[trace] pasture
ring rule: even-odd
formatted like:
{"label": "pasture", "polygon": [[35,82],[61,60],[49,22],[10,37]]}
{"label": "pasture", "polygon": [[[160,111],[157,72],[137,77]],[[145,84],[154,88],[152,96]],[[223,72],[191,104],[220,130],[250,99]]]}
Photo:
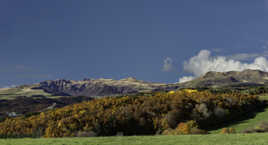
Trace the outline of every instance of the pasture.
{"label": "pasture", "polygon": [[190,135],[168,136],[133,136],[125,137],[121,136],[115,137],[100,137],[78,138],[55,138],[27,139],[29,138],[21,139],[1,139],[0,142],[1,145],[267,145],[268,141],[267,134],[230,134],[232,135],[224,134],[213,134],[209,135]]}

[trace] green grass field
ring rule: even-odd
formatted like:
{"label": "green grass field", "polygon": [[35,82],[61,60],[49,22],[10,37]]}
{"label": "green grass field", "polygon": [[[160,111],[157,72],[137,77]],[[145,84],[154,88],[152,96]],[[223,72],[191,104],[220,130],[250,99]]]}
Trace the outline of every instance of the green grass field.
{"label": "green grass field", "polygon": [[267,139],[268,134],[236,134],[228,135],[214,134],[212,135],[191,135],[169,136],[143,136],[121,137],[114,137],[80,138],[70,138],[48,139],[43,138],[41,139],[4,139],[0,140],[0,145],[267,145],[268,143],[268,137]]}

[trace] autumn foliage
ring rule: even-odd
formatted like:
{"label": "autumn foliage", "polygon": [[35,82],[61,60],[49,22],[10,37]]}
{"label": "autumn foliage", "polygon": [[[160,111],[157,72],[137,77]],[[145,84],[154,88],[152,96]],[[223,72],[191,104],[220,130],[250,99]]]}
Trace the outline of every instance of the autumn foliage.
{"label": "autumn foliage", "polygon": [[198,92],[196,91],[189,92],[185,91],[177,91],[173,93],[157,93],[149,95],[117,97],[111,97],[103,98],[72,105],[42,113],[38,115],[8,119],[0,123],[0,135],[3,137],[59,137],[82,136],[111,136],[120,133],[127,135],[166,134],[173,134],[168,132],[175,132],[174,134],[183,134],[206,133],[204,130],[216,124],[222,124],[233,119],[238,119],[250,110],[251,111],[262,104],[257,97],[249,95],[243,95],[238,93],[220,94],[215,95],[207,91]]}

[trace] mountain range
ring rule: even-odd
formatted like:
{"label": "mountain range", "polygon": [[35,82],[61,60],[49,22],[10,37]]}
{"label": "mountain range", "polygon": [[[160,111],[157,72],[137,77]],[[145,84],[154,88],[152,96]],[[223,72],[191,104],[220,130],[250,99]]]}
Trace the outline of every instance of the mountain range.
{"label": "mountain range", "polygon": [[16,96],[36,97],[36,95],[42,95],[48,98],[52,98],[64,96],[78,96],[91,97],[116,96],[141,93],[148,93],[160,91],[167,91],[174,90],[182,88],[217,88],[221,87],[244,86],[263,86],[268,85],[268,72],[264,72],[259,70],[248,70],[250,69],[242,71],[216,72],[211,71],[206,73],[206,74],[195,79],[194,80],[182,83],[167,84],[163,83],[155,83],[138,80],[132,77],[119,80],[107,79],[85,79],[80,81],[60,79],[58,80],[50,80],[31,85],[26,85],[15,87],[17,88],[0,89],[0,100],[4,99],[8,99],[8,100],[16,98]]}
{"label": "mountain range", "polygon": [[268,72],[264,72],[259,70],[248,70],[250,69],[242,71],[216,72],[211,71],[206,73],[206,74],[195,79],[184,83],[167,84],[161,83],[154,83],[138,80],[134,78],[128,78],[119,80],[105,79],[86,79],[82,81],[65,80],[61,80],[49,81],[42,82],[34,89],[39,89],[43,90],[48,93],[55,95],[80,96],[94,97],[122,95],[131,94],[143,93],[147,93],[159,91],[167,91],[174,90],[182,88],[217,88],[221,87],[244,86],[261,86],[268,85]]}
{"label": "mountain range", "polygon": [[263,86],[268,86],[268,72],[265,72],[257,70],[243,70],[245,71],[215,72],[212,71],[191,81],[180,83],[169,84],[161,83],[155,83],[138,80],[132,77],[119,80],[105,79],[85,79],[81,81],[69,80],[62,79],[58,80],[51,80],[29,85],[24,85],[13,88],[4,88],[0,89],[0,120],[2,116],[15,116],[18,114],[24,114],[38,112],[65,106],[67,105],[90,100],[96,98],[108,96],[114,96],[133,95],[143,93],[143,94],[161,91],[168,91],[186,88],[222,88],[226,87],[230,88],[234,87]]}
{"label": "mountain range", "polygon": [[62,80],[46,81],[39,83],[37,87],[33,88],[36,89],[41,89],[48,93],[50,93],[54,95],[73,96],[99,97],[103,96],[107,96],[124,95],[129,94],[144,93],[148,93],[156,91],[161,90],[166,87],[166,84],[160,83],[152,83],[143,81],[130,77],[131,78],[120,79],[122,80],[102,79],[104,78],[98,79],[85,79],[81,81],[67,80]]}

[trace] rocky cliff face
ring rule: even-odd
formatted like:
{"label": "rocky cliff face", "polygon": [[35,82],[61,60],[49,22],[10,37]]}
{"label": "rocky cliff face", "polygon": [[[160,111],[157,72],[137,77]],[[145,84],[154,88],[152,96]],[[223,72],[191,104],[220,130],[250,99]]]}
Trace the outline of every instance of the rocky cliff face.
{"label": "rocky cliff face", "polygon": [[149,92],[166,89],[167,88],[165,84],[157,83],[151,83],[143,81],[136,80],[135,78],[128,78],[119,80],[105,79],[86,79],[82,81],[65,80],[61,80],[49,81],[41,82],[38,88],[38,89],[42,89],[49,93],[52,93],[53,95],[57,95],[82,96],[92,97],[97,96],[110,96],[117,95],[132,94],[145,92]]}

